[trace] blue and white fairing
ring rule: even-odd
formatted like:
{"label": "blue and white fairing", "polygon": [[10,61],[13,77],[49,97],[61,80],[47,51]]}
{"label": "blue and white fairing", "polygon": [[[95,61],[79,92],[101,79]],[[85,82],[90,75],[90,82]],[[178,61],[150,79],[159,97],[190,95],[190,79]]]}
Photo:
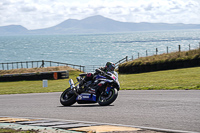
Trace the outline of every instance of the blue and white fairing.
{"label": "blue and white fairing", "polygon": [[96,95],[87,93],[83,93],[79,95],[78,95],[76,99],[78,101],[89,101],[96,102]]}
{"label": "blue and white fairing", "polygon": [[[104,76],[98,75],[97,75],[95,79],[98,81],[101,81],[97,84],[105,84],[106,82],[113,83],[111,82],[116,82],[118,84],[118,88],[119,90],[120,86],[118,79],[118,73],[114,71],[112,72],[108,72],[107,74],[113,79],[109,79]],[[97,102],[96,95],[94,94],[86,93],[82,93],[78,95],[76,99],[78,103],[79,100],[79,102],[84,101]],[[105,92],[109,94],[110,90],[114,87],[111,86],[110,87],[106,87],[106,88]]]}
{"label": "blue and white fairing", "polygon": [[[112,83],[112,82],[116,82],[118,86],[117,90],[118,89],[119,91],[120,85],[120,84],[118,80],[118,73],[114,71],[110,72],[107,72],[107,74],[113,79],[109,79],[103,76],[99,75],[97,75],[96,79],[101,80],[100,84],[103,84],[107,82]],[[109,93],[110,89],[114,87],[107,87],[106,90],[107,93]]]}
{"label": "blue and white fairing", "polygon": [[111,76],[113,80],[114,78],[114,80],[118,85],[120,88],[120,84],[118,80],[118,73],[114,71],[112,72],[108,72]]}

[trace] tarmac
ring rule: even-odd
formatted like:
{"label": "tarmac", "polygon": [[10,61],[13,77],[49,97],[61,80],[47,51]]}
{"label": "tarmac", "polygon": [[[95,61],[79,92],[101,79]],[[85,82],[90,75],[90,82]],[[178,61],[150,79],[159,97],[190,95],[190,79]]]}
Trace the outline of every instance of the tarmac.
{"label": "tarmac", "polygon": [[153,128],[141,127],[137,127],[126,125],[112,124],[106,123],[102,123],[88,122],[82,121],[64,120],[56,119],[36,118],[28,118],[0,116],[0,128],[6,128],[18,130],[33,130],[38,132],[47,133],[173,133],[190,133],[186,131],[173,130],[165,129]]}

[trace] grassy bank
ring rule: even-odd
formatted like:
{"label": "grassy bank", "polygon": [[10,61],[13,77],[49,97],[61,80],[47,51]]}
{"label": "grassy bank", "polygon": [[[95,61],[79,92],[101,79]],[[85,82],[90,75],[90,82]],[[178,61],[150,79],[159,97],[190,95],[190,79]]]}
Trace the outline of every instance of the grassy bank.
{"label": "grassy bank", "polygon": [[0,70],[0,75],[10,74],[14,74],[29,73],[37,73],[44,72],[59,71],[74,70],[76,70],[68,66],[58,66],[56,67],[48,67],[34,68],[24,68],[18,69],[4,70]]}
{"label": "grassy bank", "polygon": [[[155,90],[162,89],[160,90],[171,89],[200,89],[200,67],[192,67],[194,68],[179,69],[163,71],[151,72],[147,73],[133,74],[119,74],[119,80],[121,87],[122,91],[123,89],[134,90]],[[48,80],[48,87],[43,88],[42,85],[42,81],[28,81],[6,82],[0,82],[0,94],[8,94],[29,93],[33,93],[54,92],[58,92],[63,91],[68,87],[69,87],[68,79],[61,79],[59,80]],[[78,71],[73,70],[69,72],[69,78],[72,78],[76,82],[76,78],[80,72]]]}
{"label": "grassy bank", "polygon": [[127,62],[119,65],[119,67],[141,65],[149,65],[163,63],[167,62],[180,61],[188,60],[199,59],[200,57],[200,49],[194,49],[194,50],[178,52],[173,52],[168,54],[164,53],[165,54],[156,55],[145,57],[143,57],[130,61]]}

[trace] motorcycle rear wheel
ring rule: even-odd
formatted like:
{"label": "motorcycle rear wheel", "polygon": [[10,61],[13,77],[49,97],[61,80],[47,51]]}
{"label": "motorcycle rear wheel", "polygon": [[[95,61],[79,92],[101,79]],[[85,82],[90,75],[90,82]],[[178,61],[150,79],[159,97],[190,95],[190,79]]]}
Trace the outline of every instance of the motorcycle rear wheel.
{"label": "motorcycle rear wheel", "polygon": [[98,97],[98,101],[99,105],[104,106],[105,106],[109,105],[115,101],[118,95],[118,92],[116,88],[114,88],[110,90],[109,94],[103,94],[105,93],[100,94],[99,99]]}
{"label": "motorcycle rear wheel", "polygon": [[74,104],[75,102],[76,104],[76,96],[73,92],[69,92],[72,91],[71,88],[68,88],[61,94],[60,99],[60,103],[64,106],[70,106]]}

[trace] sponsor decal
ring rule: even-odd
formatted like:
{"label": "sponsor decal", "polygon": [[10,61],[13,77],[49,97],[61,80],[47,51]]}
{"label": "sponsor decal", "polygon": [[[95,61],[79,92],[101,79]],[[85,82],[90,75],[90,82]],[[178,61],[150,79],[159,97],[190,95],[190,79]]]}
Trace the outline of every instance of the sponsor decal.
{"label": "sponsor decal", "polygon": [[82,100],[82,96],[80,94],[78,97],[78,100]]}
{"label": "sponsor decal", "polygon": [[83,98],[86,98],[87,99],[91,97],[87,96],[83,96]]}
{"label": "sponsor decal", "polygon": [[56,81],[58,79],[58,75],[57,72],[54,72],[53,76]]}

